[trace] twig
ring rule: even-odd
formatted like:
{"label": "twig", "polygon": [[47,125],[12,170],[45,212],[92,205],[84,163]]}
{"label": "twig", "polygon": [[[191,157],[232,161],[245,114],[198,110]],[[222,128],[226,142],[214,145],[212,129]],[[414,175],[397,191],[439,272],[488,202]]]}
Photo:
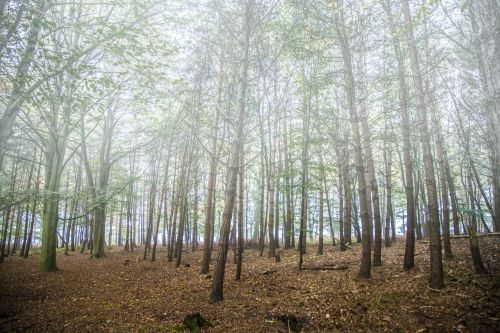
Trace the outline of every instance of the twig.
{"label": "twig", "polygon": [[442,290],[435,289],[430,287],[427,285],[425,285],[428,289],[435,292],[444,293],[444,291]]}

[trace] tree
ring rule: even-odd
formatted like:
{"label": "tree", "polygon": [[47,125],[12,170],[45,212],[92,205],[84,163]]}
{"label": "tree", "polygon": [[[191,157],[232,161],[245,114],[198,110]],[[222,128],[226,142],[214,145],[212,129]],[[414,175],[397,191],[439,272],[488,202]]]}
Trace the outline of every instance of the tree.
{"label": "tree", "polygon": [[405,191],[406,197],[407,219],[406,233],[405,254],[403,265],[404,269],[408,270],[414,267],[415,243],[415,227],[416,215],[414,193],[413,170],[413,164],[411,154],[411,141],[410,118],[407,100],[408,96],[404,61],[401,50],[401,44],[397,30],[397,26],[393,16],[390,1],[385,1],[383,5],[388,17],[389,27],[391,32],[393,48],[397,63],[399,90],[398,100],[399,104],[399,109],[402,125],[401,127],[402,131],[401,133],[403,141],[403,154],[405,174]]}
{"label": "tree", "polygon": [[216,303],[223,300],[223,287],[225,268],[226,263],[231,222],[233,207],[236,195],[237,180],[240,158],[243,142],[243,132],[245,117],[245,108],[247,88],[247,81],[249,61],[249,51],[251,28],[254,6],[254,0],[246,0],[241,4],[244,9],[242,23],[242,29],[243,39],[241,52],[242,64],[239,75],[238,82],[237,108],[235,114],[235,118],[233,132],[233,140],[231,146],[231,155],[230,164],[227,173],[227,183],[219,248],[210,297],[211,303]]}
{"label": "tree", "polygon": [[345,91],[347,97],[349,110],[349,116],[355,148],[355,159],[357,175],[359,199],[360,203],[360,212],[362,223],[362,260],[358,277],[361,278],[370,278],[371,272],[371,263],[370,226],[368,210],[366,184],[364,176],[365,173],[363,161],[363,152],[360,133],[359,122],[359,116],[357,111],[354,79],[352,65],[352,59],[349,45],[349,41],[343,27],[345,26],[341,4],[337,1],[334,9],[335,13],[336,29],[340,42],[344,64],[345,80],[346,80]]}
{"label": "tree", "polygon": [[211,233],[212,225],[214,224],[213,217],[214,215],[212,211],[214,205],[213,201],[215,193],[214,188],[215,188],[217,164],[217,141],[219,121],[219,115],[222,104],[223,79],[224,77],[224,54],[222,50],[219,59],[219,69],[217,89],[217,99],[215,107],[215,113],[213,125],[213,134],[211,142],[210,160],[206,201],[205,209],[204,240],[204,249],[201,274],[205,274],[208,273],[211,256],[211,250],[212,252],[211,244],[213,237]]}
{"label": "tree", "polygon": [[427,114],[424,102],[424,93],[415,40],[413,34],[413,25],[408,0],[403,0],[403,11],[405,20],[406,36],[410,55],[412,75],[416,92],[416,108],[418,119],[418,128],[423,155],[425,174],[425,180],[428,197],[430,245],[430,272],[429,283],[432,288],[439,289],[443,287],[444,283],[442,262],[441,243],[438,204],[432,150],[430,142],[430,135],[427,122]]}
{"label": "tree", "polygon": [[473,44],[478,65],[481,87],[483,94],[483,102],[484,114],[487,120],[488,140],[488,145],[490,152],[490,156],[492,175],[492,180],[494,195],[494,214],[492,215],[495,231],[500,231],[500,138],[498,131],[500,124],[500,67],[499,63],[500,53],[499,40],[498,36],[500,32],[500,21],[498,18],[499,5],[496,1],[482,0],[468,2],[469,7],[470,19],[472,26]]}

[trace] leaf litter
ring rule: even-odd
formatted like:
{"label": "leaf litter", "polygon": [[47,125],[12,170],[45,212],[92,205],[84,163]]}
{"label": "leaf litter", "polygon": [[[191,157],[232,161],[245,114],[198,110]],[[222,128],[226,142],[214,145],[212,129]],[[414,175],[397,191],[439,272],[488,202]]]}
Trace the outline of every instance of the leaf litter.
{"label": "leaf litter", "polygon": [[72,253],[68,256],[58,255],[59,271],[52,273],[37,272],[39,256],[31,256],[27,259],[10,256],[0,268],[0,331],[63,332],[190,332],[184,319],[194,315],[197,330],[205,332],[465,332],[500,332],[500,250],[498,237],[486,237],[480,241],[483,258],[492,275],[473,275],[467,239],[451,239],[455,259],[443,261],[446,287],[440,290],[433,290],[427,286],[428,244],[417,241],[415,268],[407,272],[402,269],[404,241],[399,239],[389,248],[383,248],[383,266],[372,268],[372,278],[368,280],[356,280],[360,261],[360,245],[354,243],[345,253],[328,245],[323,256],[316,256],[315,246],[309,247],[304,262],[307,269],[299,272],[297,268],[298,254],[296,250],[282,250],[280,263],[266,256],[260,257],[258,251],[251,249],[245,251],[241,281],[234,281],[235,265],[228,261],[224,286],[224,302],[210,305],[209,299],[213,270],[207,275],[200,275],[202,250],[183,254],[183,265],[176,269],[174,263],[166,262],[166,250],[160,247],[156,262],[137,260],[139,248],[134,254],[115,247],[102,259],[89,259],[88,254]]}

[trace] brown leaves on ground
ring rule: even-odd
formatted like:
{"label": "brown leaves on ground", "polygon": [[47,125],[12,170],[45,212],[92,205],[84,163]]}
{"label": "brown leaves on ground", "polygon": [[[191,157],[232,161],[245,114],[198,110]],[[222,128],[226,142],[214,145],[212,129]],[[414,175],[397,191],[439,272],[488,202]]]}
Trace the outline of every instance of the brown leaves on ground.
{"label": "brown leaves on ground", "polygon": [[286,332],[300,329],[305,332],[500,332],[499,261],[499,237],[480,239],[484,260],[494,274],[486,276],[472,274],[471,264],[467,239],[452,239],[455,259],[444,261],[446,288],[438,291],[427,287],[428,244],[418,243],[416,251],[416,267],[408,273],[402,270],[404,242],[399,241],[391,247],[383,249],[383,266],[373,268],[371,280],[356,281],[360,260],[360,246],[355,244],[346,253],[328,246],[324,256],[316,256],[314,247],[309,248],[304,263],[308,270],[297,272],[298,253],[294,250],[281,251],[281,263],[266,257],[259,257],[257,250],[245,250],[242,281],[234,281],[235,265],[227,263],[223,303],[210,304],[208,299],[212,281],[211,276],[199,275],[202,251],[184,254],[182,267],[166,262],[166,252],[159,252],[156,262],[137,260],[143,252],[128,253],[116,247],[104,259],[89,259],[88,255],[73,253],[69,256],[58,255],[59,272],[42,274],[37,271],[38,255],[25,260],[17,257],[6,258],[6,263],[0,266],[0,331],[65,332],[182,332],[182,322],[186,315],[198,312],[214,326],[205,332]]}

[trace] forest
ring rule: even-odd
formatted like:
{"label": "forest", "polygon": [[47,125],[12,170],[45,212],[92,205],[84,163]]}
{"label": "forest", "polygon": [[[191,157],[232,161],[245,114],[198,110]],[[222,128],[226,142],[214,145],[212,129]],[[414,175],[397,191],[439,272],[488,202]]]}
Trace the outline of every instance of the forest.
{"label": "forest", "polygon": [[500,332],[500,1],[494,0],[151,0],[0,0],[0,332]]}

